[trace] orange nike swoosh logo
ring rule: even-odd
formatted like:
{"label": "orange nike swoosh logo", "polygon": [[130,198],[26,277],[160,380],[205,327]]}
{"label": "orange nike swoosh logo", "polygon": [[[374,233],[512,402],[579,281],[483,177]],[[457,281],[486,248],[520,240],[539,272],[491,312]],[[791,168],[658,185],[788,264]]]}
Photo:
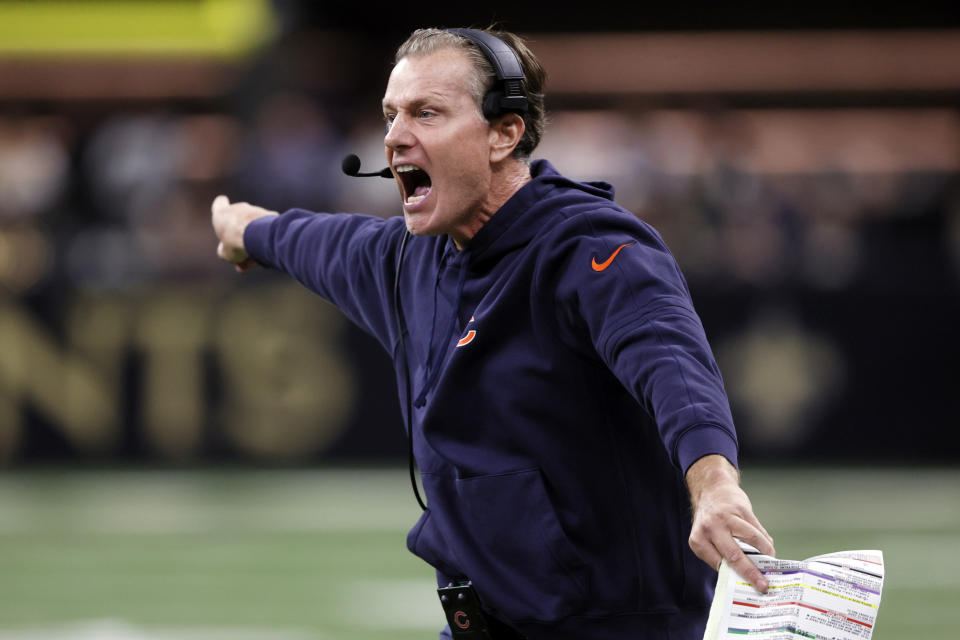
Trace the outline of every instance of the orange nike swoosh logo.
{"label": "orange nike swoosh logo", "polygon": [[591,265],[594,271],[600,272],[604,271],[613,261],[622,249],[636,243],[631,241],[630,243],[626,243],[618,247],[604,262],[600,263],[597,262],[595,257],[592,258]]}

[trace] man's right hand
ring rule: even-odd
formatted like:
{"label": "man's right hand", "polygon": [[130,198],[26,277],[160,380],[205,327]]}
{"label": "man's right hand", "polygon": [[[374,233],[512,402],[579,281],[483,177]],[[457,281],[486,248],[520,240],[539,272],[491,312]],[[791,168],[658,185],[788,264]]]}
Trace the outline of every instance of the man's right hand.
{"label": "man's right hand", "polygon": [[225,195],[218,195],[212,203],[212,224],[219,243],[217,250],[218,257],[235,265],[237,271],[243,273],[258,265],[247,253],[244,246],[243,237],[247,225],[255,219],[271,215],[279,215],[275,212],[243,202],[231,203]]}

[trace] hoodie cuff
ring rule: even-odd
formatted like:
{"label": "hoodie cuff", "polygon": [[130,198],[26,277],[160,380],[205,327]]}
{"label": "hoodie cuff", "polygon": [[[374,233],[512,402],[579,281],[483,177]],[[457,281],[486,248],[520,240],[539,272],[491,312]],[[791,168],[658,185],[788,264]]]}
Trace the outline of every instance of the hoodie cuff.
{"label": "hoodie cuff", "polygon": [[243,236],[244,248],[248,255],[263,266],[276,268],[276,263],[271,246],[272,225],[279,217],[270,215],[261,217],[253,220],[245,227]]}
{"label": "hoodie cuff", "polygon": [[734,436],[732,436],[728,429],[716,424],[700,424],[689,427],[679,438],[675,447],[675,460],[685,475],[691,465],[703,456],[714,454],[723,455],[734,467],[738,468],[738,444]]}

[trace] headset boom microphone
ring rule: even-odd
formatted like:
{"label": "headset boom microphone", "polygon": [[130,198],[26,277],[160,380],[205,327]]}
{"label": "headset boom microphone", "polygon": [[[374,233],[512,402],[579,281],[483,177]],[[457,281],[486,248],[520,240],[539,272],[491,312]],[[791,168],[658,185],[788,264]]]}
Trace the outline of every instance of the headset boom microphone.
{"label": "headset boom microphone", "polygon": [[342,171],[347,175],[354,177],[375,177],[392,178],[393,176],[389,167],[385,168],[378,172],[366,173],[362,173],[359,171],[361,164],[359,157],[354,154],[349,154],[343,158],[342,165]]}

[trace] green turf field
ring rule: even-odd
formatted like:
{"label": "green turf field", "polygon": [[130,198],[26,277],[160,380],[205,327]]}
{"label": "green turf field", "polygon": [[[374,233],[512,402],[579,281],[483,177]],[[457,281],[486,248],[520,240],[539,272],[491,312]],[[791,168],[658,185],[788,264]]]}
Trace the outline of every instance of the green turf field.
{"label": "green turf field", "polygon": [[[428,640],[442,624],[430,569],[405,550],[405,532],[418,516],[404,468],[371,470],[168,472],[0,472],[0,640],[375,640]],[[745,472],[744,482],[782,557],[798,559],[819,553],[854,548],[878,548],[884,550],[887,576],[874,640],[957,638],[956,608],[960,602],[960,470],[790,470],[755,469]]]}

